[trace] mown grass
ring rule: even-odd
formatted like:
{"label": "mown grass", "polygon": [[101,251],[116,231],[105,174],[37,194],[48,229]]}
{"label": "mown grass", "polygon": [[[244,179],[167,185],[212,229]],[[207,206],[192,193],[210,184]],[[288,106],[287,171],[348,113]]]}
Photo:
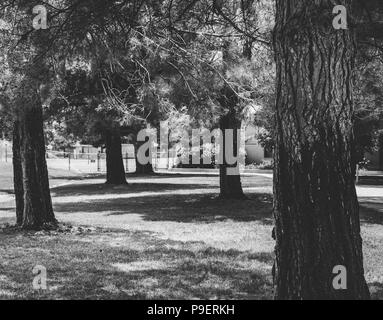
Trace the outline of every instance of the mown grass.
{"label": "mown grass", "polygon": [[[199,243],[189,243],[161,240],[154,241],[153,235],[141,232],[132,232],[106,231],[102,230],[88,235],[58,235],[54,236],[18,235],[8,235],[2,245],[0,251],[3,260],[0,281],[0,293],[2,298],[81,299],[187,299],[206,298],[210,299],[229,298],[269,298],[271,286],[268,267],[272,258],[268,255],[256,255],[233,250],[225,251],[207,247]],[[44,265],[48,271],[48,291],[34,291],[32,287],[32,268],[36,265]]]}
{"label": "mown grass", "polygon": [[[272,192],[270,179],[258,176],[244,177],[243,183],[249,199],[245,201],[223,201],[218,199],[218,178],[213,176],[159,175],[152,177],[128,177],[130,185],[122,187],[107,186],[97,179],[78,181],[74,184],[57,188],[52,191],[56,215],[60,221],[71,225],[92,227],[83,231],[46,233],[14,232],[7,229],[0,233],[0,298],[5,299],[225,299],[271,299],[273,294],[271,273],[274,241],[271,236],[272,224]],[[367,278],[374,298],[383,298],[383,254],[382,197],[362,198],[362,227]],[[48,291],[34,291],[32,287],[33,275],[32,270],[35,265],[46,266],[48,274]],[[13,201],[0,203],[0,223],[11,223],[14,219]]]}

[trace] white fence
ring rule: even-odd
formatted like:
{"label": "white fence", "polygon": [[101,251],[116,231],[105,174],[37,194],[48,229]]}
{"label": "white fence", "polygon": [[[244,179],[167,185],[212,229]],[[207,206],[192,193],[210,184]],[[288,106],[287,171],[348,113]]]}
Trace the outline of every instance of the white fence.
{"label": "white fence", "polygon": [[0,140],[0,161],[6,161],[4,162],[12,161],[12,144],[9,142]]}
{"label": "white fence", "polygon": [[[81,153],[77,154],[61,152],[47,152],[47,162],[49,168],[59,169],[77,172],[82,173],[106,173],[106,153]],[[126,173],[127,172],[135,172],[136,168],[135,160],[134,155],[126,153],[127,154],[123,154],[123,160]]]}
{"label": "white fence", "polygon": [[[81,173],[106,173],[106,153],[82,153],[72,154],[74,153],[47,151],[46,155],[48,167],[53,169],[66,170]],[[174,167],[178,162],[176,157],[170,157],[166,154],[158,153],[156,158],[153,159],[153,167],[155,170],[162,169],[168,169]],[[134,173],[136,170],[136,165],[135,154],[127,152],[123,154],[123,161],[126,173]],[[0,141],[0,161],[12,162],[12,145],[9,143]]]}

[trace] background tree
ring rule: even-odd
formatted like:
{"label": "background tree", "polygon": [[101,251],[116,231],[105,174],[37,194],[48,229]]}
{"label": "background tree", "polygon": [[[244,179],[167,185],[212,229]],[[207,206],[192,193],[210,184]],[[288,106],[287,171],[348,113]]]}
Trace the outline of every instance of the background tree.
{"label": "background tree", "polygon": [[[211,130],[218,127],[222,129],[240,129],[244,113],[249,105],[255,104],[262,105],[266,99],[264,87],[271,86],[272,76],[268,79],[260,72],[272,68],[269,44],[263,37],[267,38],[270,31],[270,24],[266,17],[273,5],[269,0],[262,4],[256,1],[197,1],[187,5],[182,2],[175,1],[167,10],[154,35],[147,35],[162,54],[166,56],[165,62],[173,68],[166,68],[173,71],[171,79],[178,79],[176,83],[170,80],[169,86],[177,88],[184,95],[176,94],[170,97],[170,101],[178,108],[187,105],[191,117]],[[221,166],[220,173],[221,198],[240,198],[244,197],[241,185],[239,171],[234,175],[227,175],[227,170],[238,166],[225,163]],[[237,144],[236,135],[233,136],[233,145]]]}
{"label": "background tree", "polygon": [[[22,1],[6,9],[4,19],[9,24],[3,35],[3,41],[7,42],[2,53],[6,57],[5,68],[9,71],[5,76],[5,87],[3,92],[7,97],[11,106],[14,119],[13,136],[14,170],[17,223],[28,229],[38,229],[42,227],[50,228],[56,225],[50,194],[47,167],[45,157],[45,145],[42,121],[42,100],[44,85],[50,77],[48,64],[43,55],[44,47],[48,40],[44,34],[30,33],[26,35],[25,41],[18,43],[17,33],[24,34],[29,28],[29,24],[32,20],[31,14],[34,3]],[[11,55],[7,52],[9,48],[13,49]],[[13,18],[14,23],[10,24]]]}
{"label": "background tree", "polygon": [[383,119],[383,67],[381,51],[370,47],[368,48],[361,48],[358,55],[355,91],[355,126],[356,148],[355,156],[357,163],[364,163],[366,153],[372,153],[379,151],[379,139],[382,129],[381,122]]}
{"label": "background tree", "polygon": [[[32,8],[40,1],[6,0],[1,3],[1,16],[8,25],[2,39],[5,43],[3,55],[8,57],[7,68],[11,70],[13,75],[9,84],[7,93],[14,110],[14,155],[15,184],[16,202],[22,204],[23,217],[22,227],[27,228],[39,229],[43,227],[53,227],[56,223],[53,212],[49,188],[48,176],[45,155],[45,145],[43,129],[42,98],[49,95],[49,84],[54,80],[60,68],[67,58],[86,51],[85,44],[98,35],[110,34],[113,28],[122,33],[121,28],[130,28],[129,22],[134,23],[146,1],[114,1],[106,3],[98,0],[78,1],[57,1],[53,0],[44,4],[50,8],[49,25],[48,30],[33,30],[32,25]],[[13,54],[7,54],[7,50],[11,50]],[[121,27],[121,21],[125,22]]]}

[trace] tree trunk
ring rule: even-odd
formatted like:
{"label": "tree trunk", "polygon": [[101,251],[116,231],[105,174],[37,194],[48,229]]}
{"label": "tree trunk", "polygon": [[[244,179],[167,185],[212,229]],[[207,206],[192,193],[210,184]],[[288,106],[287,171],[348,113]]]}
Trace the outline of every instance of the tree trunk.
{"label": "tree trunk", "polygon": [[383,170],[383,133],[381,133],[379,139],[379,169],[382,170]]}
{"label": "tree trunk", "polygon": [[140,162],[137,156],[139,148],[144,144],[146,143],[144,142],[136,141],[135,149],[136,167],[136,174],[141,175],[150,175],[154,174],[154,170],[151,162],[148,163],[144,165],[140,163]]}
{"label": "tree trunk", "polygon": [[13,125],[13,169],[14,183],[14,187],[16,206],[16,222],[18,226],[21,226],[23,221],[24,201],[23,177],[21,157],[20,148],[20,123],[16,120]]}
{"label": "tree trunk", "polygon": [[[221,117],[220,122],[220,128],[222,132],[223,136],[222,150],[223,154],[223,164],[220,165],[220,198],[225,199],[244,199],[245,197],[242,187],[240,173],[237,164],[231,165],[227,164],[226,159],[226,140],[225,129],[233,129],[233,141],[232,141],[234,153],[233,155],[234,157],[238,155],[237,131],[241,126],[241,122],[237,119],[234,111],[233,111]],[[228,170],[229,168],[238,174],[232,175],[234,174],[228,175]]]}
{"label": "tree trunk", "polygon": [[[276,126],[275,167],[274,176],[274,207],[276,247],[275,252],[274,278],[276,286],[275,298],[280,299],[368,299],[369,293],[364,276],[358,202],[354,183],[355,165],[352,160],[353,144],[353,93],[352,78],[355,53],[354,34],[349,30],[335,30],[332,26],[332,2],[327,0],[315,1],[277,0],[276,23],[274,34],[274,44],[276,55],[277,77]],[[336,290],[333,285],[334,267],[340,265],[347,268],[347,290]],[[351,12],[352,0],[342,1]]]}
{"label": "tree trunk", "polygon": [[106,151],[107,173],[107,179],[106,183],[114,185],[122,185],[127,184],[126,179],[126,175],[123,161],[122,152],[122,146],[120,132],[112,130],[105,133],[105,137],[106,143]]}
{"label": "tree trunk", "polygon": [[[236,110],[240,101],[237,95],[231,87],[225,84],[221,92],[221,96],[219,100],[222,108],[228,112],[221,116],[219,125],[223,135],[223,147],[221,152],[223,152],[223,164],[220,164],[220,198],[225,199],[242,199],[246,198],[243,192],[238,164],[230,165],[226,163],[226,137],[225,130],[230,129],[234,130],[232,145],[233,145],[233,156],[237,156],[239,151],[237,140],[237,130],[241,128],[241,121],[238,119]],[[229,65],[234,62],[230,54],[230,50],[231,42],[227,39],[223,41],[222,51],[224,64],[224,71],[226,72]],[[251,58],[251,42],[247,41],[242,52],[246,58]],[[228,172],[229,167],[231,171],[230,176]],[[236,170],[235,174],[234,176],[232,170]]]}
{"label": "tree trunk", "polygon": [[[43,130],[43,125],[42,106],[37,88],[27,80],[23,89],[22,98],[24,102],[20,107],[24,110],[20,110],[18,122],[19,140],[16,137],[16,169],[15,184],[19,184],[21,179],[20,168],[17,158],[18,153],[17,144],[20,144],[20,155],[22,171],[23,204],[22,228],[27,229],[39,230],[43,228],[52,228],[56,226],[57,222],[54,215],[49,186],[48,172],[47,168],[45,144]],[[21,190],[15,185],[18,195]],[[21,206],[21,201],[18,197],[19,210]]]}

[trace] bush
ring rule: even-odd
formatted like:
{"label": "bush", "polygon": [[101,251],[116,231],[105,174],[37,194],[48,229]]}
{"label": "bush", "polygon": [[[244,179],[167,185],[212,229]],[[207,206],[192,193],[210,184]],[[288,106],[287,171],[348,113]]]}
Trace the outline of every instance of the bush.
{"label": "bush", "polygon": [[273,160],[270,160],[266,161],[262,161],[262,163],[258,164],[253,164],[255,163],[246,166],[246,169],[251,169],[266,170],[270,170],[274,169],[274,164]]}
{"label": "bush", "polygon": [[370,164],[370,161],[365,158],[362,159],[364,160],[362,160],[358,163],[360,171],[361,170],[365,170],[367,169],[369,164]]}

